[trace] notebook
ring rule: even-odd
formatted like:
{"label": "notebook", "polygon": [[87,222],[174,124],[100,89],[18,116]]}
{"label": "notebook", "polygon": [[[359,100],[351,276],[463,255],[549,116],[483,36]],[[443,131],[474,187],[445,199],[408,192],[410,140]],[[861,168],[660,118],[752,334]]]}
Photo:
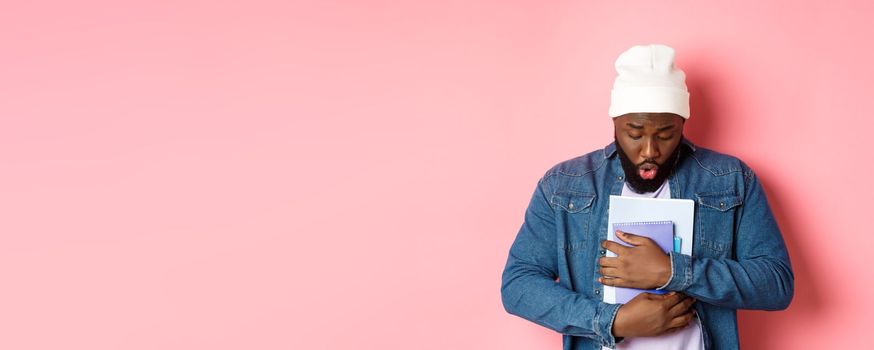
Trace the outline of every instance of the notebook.
{"label": "notebook", "polygon": [[[669,221],[651,221],[647,222],[614,223],[613,228],[613,233],[617,230],[628,233],[650,238],[666,253],[670,252],[673,248],[674,244],[674,237],[673,222]],[[662,290],[645,290],[630,288],[616,287],[615,292],[615,302],[623,304],[626,303],[639,294],[643,292],[647,292],[657,294],[664,294],[668,291]],[[616,242],[626,246],[631,245],[617,238]]]}
{"label": "notebook", "polygon": [[[694,201],[687,199],[669,199],[649,198],[627,197],[611,195],[609,201],[608,222],[606,227],[608,240],[618,241],[613,231],[609,229],[616,223],[660,221],[672,221],[674,236],[678,238],[678,247],[681,254],[693,256]],[[609,303],[616,303],[616,288],[609,286],[604,286],[603,301]],[[616,255],[607,250],[606,256],[615,257]]]}

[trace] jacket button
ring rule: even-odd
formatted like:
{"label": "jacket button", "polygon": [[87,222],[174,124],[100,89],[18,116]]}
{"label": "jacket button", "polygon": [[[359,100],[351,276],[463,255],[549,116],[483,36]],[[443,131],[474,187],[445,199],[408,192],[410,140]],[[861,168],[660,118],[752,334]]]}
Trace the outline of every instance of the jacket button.
{"label": "jacket button", "polygon": [[622,176],[618,176],[618,180],[622,180],[624,178]]}
{"label": "jacket button", "polygon": [[601,294],[600,293],[600,290],[596,290],[595,293],[597,295]]}
{"label": "jacket button", "polygon": [[568,206],[571,210],[574,206],[574,205],[571,201],[571,204],[570,202]]}
{"label": "jacket button", "polygon": [[720,208],[724,208],[725,206],[724,202],[720,202]]}
{"label": "jacket button", "polygon": [[603,249],[598,252],[602,255],[606,254],[605,253],[605,249],[604,251]]}

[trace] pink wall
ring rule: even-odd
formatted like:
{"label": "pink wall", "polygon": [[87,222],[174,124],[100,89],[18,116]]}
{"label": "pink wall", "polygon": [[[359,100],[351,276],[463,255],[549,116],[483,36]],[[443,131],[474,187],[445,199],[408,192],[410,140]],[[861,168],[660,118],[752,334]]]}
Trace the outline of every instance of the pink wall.
{"label": "pink wall", "polygon": [[678,49],[678,64],[687,71],[693,106],[687,134],[695,143],[740,156],[759,173],[788,242],[796,273],[796,298],[787,312],[741,312],[742,344],[749,349],[858,348],[874,309],[870,296],[874,236],[863,222],[870,214],[873,137],[870,107],[874,65],[871,1],[741,1],[724,2],[582,1],[441,1],[299,2],[153,1],[8,2],[0,16],[0,349],[376,349],[436,349],[559,349],[558,334],[504,312],[499,295],[500,273],[536,180],[552,164],[601,147],[613,138],[607,110],[615,56],[633,44],[662,42]]}

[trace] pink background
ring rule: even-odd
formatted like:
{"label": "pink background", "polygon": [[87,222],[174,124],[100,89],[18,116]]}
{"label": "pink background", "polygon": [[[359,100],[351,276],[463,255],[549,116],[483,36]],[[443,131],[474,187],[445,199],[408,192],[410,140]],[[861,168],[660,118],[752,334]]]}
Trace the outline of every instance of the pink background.
{"label": "pink background", "polygon": [[696,143],[741,157],[759,173],[789,246],[796,274],[796,297],[787,312],[741,312],[742,347],[798,349],[859,347],[874,309],[871,297],[874,233],[870,232],[872,153],[871,85],[874,78],[871,1],[741,1],[719,3],[631,1],[387,1],[351,2],[313,1],[152,1],[6,2],[0,19],[0,349],[559,349],[560,335],[503,311],[499,291],[501,270],[536,181],[552,164],[604,146],[613,139],[607,111],[615,57],[630,45],[657,42],[675,46],[691,92],[692,112],[686,135]]}

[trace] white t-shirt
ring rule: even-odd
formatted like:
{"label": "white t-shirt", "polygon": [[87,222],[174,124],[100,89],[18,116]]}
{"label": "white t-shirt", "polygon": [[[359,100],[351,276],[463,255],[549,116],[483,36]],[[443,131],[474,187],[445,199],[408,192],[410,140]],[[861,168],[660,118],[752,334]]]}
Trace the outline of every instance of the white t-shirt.
{"label": "white t-shirt", "polygon": [[[629,350],[700,350],[704,349],[704,342],[699,318],[695,317],[691,323],[686,327],[669,334],[653,337],[647,337],[625,338],[622,342],[617,344],[616,349]],[[671,198],[670,185],[669,187],[667,179],[658,190],[653,192],[649,192],[641,194],[635,193],[629,188],[627,182],[623,188],[621,196],[655,198]],[[602,346],[602,350],[608,350],[610,349]]]}

